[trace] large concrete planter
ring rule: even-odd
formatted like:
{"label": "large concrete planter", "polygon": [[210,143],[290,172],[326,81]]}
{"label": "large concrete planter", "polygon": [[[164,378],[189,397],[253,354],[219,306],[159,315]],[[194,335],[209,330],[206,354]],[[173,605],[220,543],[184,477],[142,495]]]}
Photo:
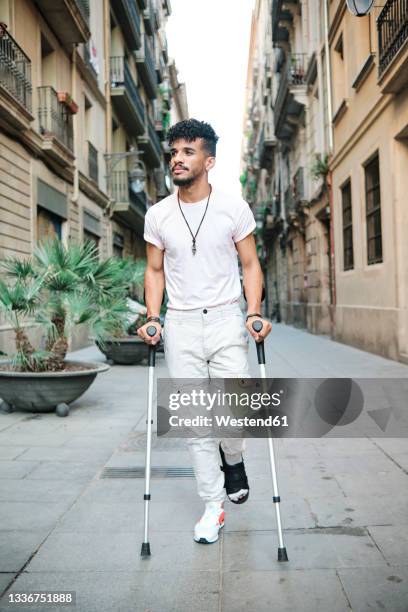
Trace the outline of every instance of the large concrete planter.
{"label": "large concrete planter", "polygon": [[148,356],[148,347],[144,341],[137,336],[127,336],[129,337],[115,338],[105,341],[103,345],[96,341],[96,344],[101,352],[105,354],[106,358],[117,364],[126,365],[132,365],[140,363],[145,358]]}
{"label": "large concrete planter", "polygon": [[12,409],[18,409],[26,411],[43,413],[55,411],[60,416],[66,416],[69,411],[68,404],[80,397],[88,388],[98,374],[109,369],[109,364],[89,363],[68,360],[65,362],[73,367],[77,366],[85,369],[56,372],[18,372],[2,370],[0,365],[0,398]]}

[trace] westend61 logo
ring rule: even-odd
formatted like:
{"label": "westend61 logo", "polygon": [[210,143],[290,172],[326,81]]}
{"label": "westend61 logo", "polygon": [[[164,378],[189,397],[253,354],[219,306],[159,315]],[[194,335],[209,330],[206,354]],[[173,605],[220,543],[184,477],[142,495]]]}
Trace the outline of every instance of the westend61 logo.
{"label": "westend61 logo", "polygon": [[238,407],[257,411],[263,408],[278,407],[281,403],[281,396],[279,392],[269,393],[226,392],[219,389],[214,392],[208,392],[203,389],[194,389],[190,392],[176,393],[170,393],[168,406],[171,411],[177,411],[181,409],[194,407],[208,411],[218,410],[223,412],[211,416],[200,414],[190,416],[170,415],[169,420],[170,427],[211,427],[214,423],[219,427],[265,426],[270,427],[287,426],[287,415],[270,415],[257,418],[248,416],[236,417],[225,413],[225,408]]}
{"label": "westend61 logo", "polygon": [[177,437],[255,437],[288,437],[313,438],[326,436],[343,438],[352,437],[408,437],[408,412],[405,407],[408,394],[408,379],[352,379],[348,378],[312,379],[285,378],[281,379],[246,379],[157,379],[157,436]]}

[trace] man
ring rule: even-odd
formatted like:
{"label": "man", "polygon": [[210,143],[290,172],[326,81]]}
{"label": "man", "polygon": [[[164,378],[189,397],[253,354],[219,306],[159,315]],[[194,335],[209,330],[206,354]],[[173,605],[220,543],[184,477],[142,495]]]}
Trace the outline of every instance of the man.
{"label": "man", "polygon": [[[144,236],[147,243],[147,266],[145,276],[145,297],[149,321],[136,332],[146,343],[155,345],[159,340],[161,331],[159,313],[165,286],[169,296],[164,331],[165,356],[171,378],[206,378],[249,377],[248,362],[249,333],[257,341],[265,338],[271,330],[270,322],[262,319],[260,313],[263,279],[252,233],[255,227],[254,217],[247,203],[239,197],[227,194],[209,184],[208,173],[215,164],[217,136],[208,123],[190,119],[179,122],[170,128],[168,137],[171,153],[170,168],[177,191],[150,208],[146,213]],[[214,438],[199,437],[187,439],[197,482],[198,493],[205,503],[205,513],[194,528],[194,541],[201,543],[214,543],[224,522],[224,487],[231,502],[239,504],[248,500],[249,488],[243,460],[244,440],[228,438],[218,441]],[[245,327],[239,304],[241,292],[237,254],[241,261],[248,313]],[[251,326],[257,318],[263,322],[261,333],[256,333]],[[145,330],[154,323],[156,335],[150,338]]]}

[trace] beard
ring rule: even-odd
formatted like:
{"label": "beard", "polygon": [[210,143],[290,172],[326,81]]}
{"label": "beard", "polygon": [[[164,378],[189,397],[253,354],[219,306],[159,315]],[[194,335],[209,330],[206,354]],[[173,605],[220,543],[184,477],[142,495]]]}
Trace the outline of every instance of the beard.
{"label": "beard", "polygon": [[173,175],[173,181],[174,185],[182,187],[192,185],[195,181],[198,175],[193,173],[189,176],[185,177],[179,177],[175,175]]}

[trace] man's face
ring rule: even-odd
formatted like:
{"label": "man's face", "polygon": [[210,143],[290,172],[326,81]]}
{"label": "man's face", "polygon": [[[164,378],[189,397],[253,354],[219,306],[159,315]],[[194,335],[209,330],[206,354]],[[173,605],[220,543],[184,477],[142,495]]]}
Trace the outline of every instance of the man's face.
{"label": "man's face", "polygon": [[203,138],[198,138],[190,142],[184,139],[179,139],[173,142],[170,149],[171,153],[170,167],[174,184],[178,186],[188,186],[192,184],[201,176],[211,168],[212,168],[215,162],[215,158],[209,155],[207,150],[203,146]]}

